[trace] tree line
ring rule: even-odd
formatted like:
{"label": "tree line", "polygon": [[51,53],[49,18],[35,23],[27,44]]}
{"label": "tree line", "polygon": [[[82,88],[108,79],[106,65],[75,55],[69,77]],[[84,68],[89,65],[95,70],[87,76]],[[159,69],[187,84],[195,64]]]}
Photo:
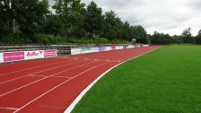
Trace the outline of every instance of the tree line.
{"label": "tree line", "polygon": [[117,15],[113,10],[103,13],[102,8],[100,7],[93,1],[88,5],[86,5],[79,0],[57,0],[52,7],[55,11],[53,14],[49,9],[48,0],[0,0],[0,41],[5,43],[9,41],[21,41],[27,43],[36,43],[40,42],[45,43],[52,43],[56,42],[60,43],[74,39],[80,39],[84,40],[93,39],[100,39],[112,41],[116,40],[120,41],[131,41],[134,37],[137,41],[137,43],[147,43],[160,44],[183,43],[201,43],[201,30],[196,37],[192,37],[190,32],[190,28],[185,30],[180,36],[171,36],[168,34],[158,33],[156,30],[153,35],[148,34],[144,27],[140,25],[130,25],[127,21],[123,22]]}

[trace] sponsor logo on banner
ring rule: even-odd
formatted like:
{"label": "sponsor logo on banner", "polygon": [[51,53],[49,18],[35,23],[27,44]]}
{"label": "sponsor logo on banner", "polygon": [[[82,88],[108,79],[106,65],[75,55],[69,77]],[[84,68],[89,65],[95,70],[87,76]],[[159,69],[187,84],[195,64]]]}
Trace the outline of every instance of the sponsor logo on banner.
{"label": "sponsor logo on banner", "polygon": [[81,54],[81,48],[72,48],[71,51],[71,55],[74,55]]}
{"label": "sponsor logo on banner", "polygon": [[39,50],[37,51],[26,51],[24,52],[25,60],[32,59],[44,58],[44,50]]}
{"label": "sponsor logo on banner", "polygon": [[82,54],[86,53],[90,53],[91,52],[91,48],[87,47],[86,48],[82,48],[81,54],[82,52]]}
{"label": "sponsor logo on banner", "polygon": [[102,52],[102,51],[106,51],[106,48],[104,47],[99,47],[99,51]]}
{"label": "sponsor logo on banner", "polygon": [[99,52],[99,48],[97,47],[92,47],[91,50],[92,54],[94,52]]}
{"label": "sponsor logo on banner", "polygon": [[44,50],[44,58],[57,57],[57,50]]}
{"label": "sponsor logo on banner", "polygon": [[0,63],[4,62],[3,61],[3,53],[0,53]]}
{"label": "sponsor logo on banner", "polygon": [[116,50],[116,46],[111,46],[111,50]]}
{"label": "sponsor logo on banner", "polygon": [[4,62],[8,62],[17,61],[24,60],[24,52],[7,52],[3,53],[3,58]]}

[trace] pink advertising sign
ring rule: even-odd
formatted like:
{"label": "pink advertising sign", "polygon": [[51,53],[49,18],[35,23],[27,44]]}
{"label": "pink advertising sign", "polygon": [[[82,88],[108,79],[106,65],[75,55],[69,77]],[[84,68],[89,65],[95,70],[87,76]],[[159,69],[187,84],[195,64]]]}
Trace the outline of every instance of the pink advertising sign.
{"label": "pink advertising sign", "polygon": [[8,62],[15,61],[24,60],[24,52],[5,52],[7,53],[3,53],[3,58],[4,62]]}
{"label": "pink advertising sign", "polygon": [[57,56],[57,50],[44,50],[44,58],[55,57]]}
{"label": "pink advertising sign", "polygon": [[0,53],[0,63],[4,62],[3,61],[3,53]]}
{"label": "pink advertising sign", "polygon": [[24,52],[25,60],[33,59],[44,58],[44,50],[38,50],[36,51],[26,51]]}

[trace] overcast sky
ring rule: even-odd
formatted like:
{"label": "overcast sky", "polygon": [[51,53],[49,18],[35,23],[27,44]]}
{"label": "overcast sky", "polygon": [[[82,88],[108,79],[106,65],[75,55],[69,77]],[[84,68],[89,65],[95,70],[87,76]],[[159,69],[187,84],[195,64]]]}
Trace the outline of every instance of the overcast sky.
{"label": "overcast sky", "polygon": [[[103,14],[107,11],[113,10],[117,15],[123,22],[128,21],[130,25],[141,25],[146,29],[149,34],[153,34],[154,31],[156,31],[170,34],[171,35],[175,35],[173,34],[180,35],[183,31],[183,30],[189,28],[187,27],[192,27],[192,31],[191,31],[194,36],[197,35],[199,29],[201,29],[201,0],[93,0],[100,8],[102,8]],[[81,0],[81,2],[86,4],[87,6],[92,0]],[[51,6],[53,0],[49,0]]]}

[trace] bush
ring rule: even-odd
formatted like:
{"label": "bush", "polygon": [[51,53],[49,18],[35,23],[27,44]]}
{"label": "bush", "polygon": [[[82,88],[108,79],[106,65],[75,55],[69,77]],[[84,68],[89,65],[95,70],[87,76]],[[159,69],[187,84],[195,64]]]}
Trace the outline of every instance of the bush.
{"label": "bush", "polygon": [[7,35],[2,38],[2,43],[7,44],[24,44],[28,43],[28,44],[32,43],[32,42],[31,38],[28,37],[20,33],[12,33],[8,35]]}
{"label": "bush", "polygon": [[53,35],[40,34],[36,34],[35,37],[36,43],[41,44],[60,44],[65,43],[64,40],[63,40],[59,37],[51,36]]}

